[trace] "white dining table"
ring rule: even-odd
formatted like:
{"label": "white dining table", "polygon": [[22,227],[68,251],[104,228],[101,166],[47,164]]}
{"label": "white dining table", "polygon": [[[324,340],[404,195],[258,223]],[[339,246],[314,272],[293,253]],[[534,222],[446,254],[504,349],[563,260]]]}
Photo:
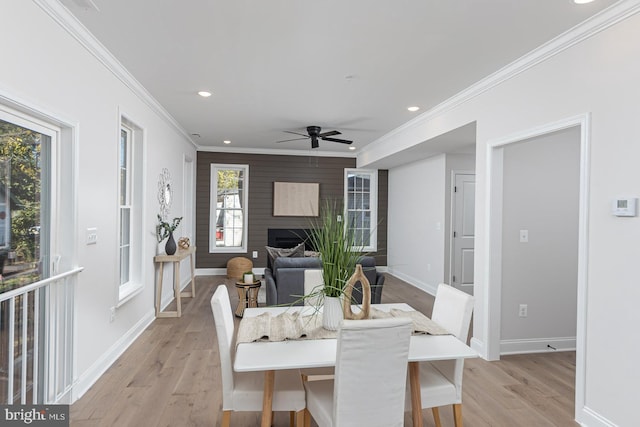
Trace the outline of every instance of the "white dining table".
{"label": "white dining table", "polygon": [[[274,378],[276,370],[298,369],[335,366],[336,360],[337,339],[300,339],[302,340],[272,341],[260,341],[237,344],[233,369],[238,372],[264,371],[265,375],[262,418],[261,425],[267,427],[271,426]],[[477,352],[452,335],[438,335],[416,334],[411,336],[408,359],[413,425],[422,427],[422,410],[419,379],[419,362],[478,357]],[[243,319],[269,313],[273,316],[286,312],[302,311],[303,315],[312,314],[316,308],[308,306],[303,307],[268,307],[250,308],[245,310]],[[378,310],[385,311],[396,309],[407,311],[414,310],[410,305],[403,303],[370,305]],[[352,309],[355,314],[360,309],[355,305]]]}

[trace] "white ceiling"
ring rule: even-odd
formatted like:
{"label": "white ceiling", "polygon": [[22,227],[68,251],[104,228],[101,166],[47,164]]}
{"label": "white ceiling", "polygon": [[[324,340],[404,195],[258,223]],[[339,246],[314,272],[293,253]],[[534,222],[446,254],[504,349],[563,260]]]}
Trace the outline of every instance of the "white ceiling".
{"label": "white ceiling", "polygon": [[[324,131],[336,129],[343,133],[338,138],[352,139],[357,150],[424,112],[614,3],[616,0],[597,0],[591,4],[577,5],[571,0],[327,0],[252,0],[61,0],[71,11],[185,129],[199,146],[238,150],[299,150],[309,155],[310,140],[280,143],[274,141],[292,138],[285,130],[305,133],[307,125],[320,125]],[[322,141],[316,152],[349,153],[346,145]],[[214,95],[204,99],[196,94],[200,90],[210,90]],[[416,114],[406,110],[411,104],[422,107]],[[222,140],[232,140],[226,147]]]}

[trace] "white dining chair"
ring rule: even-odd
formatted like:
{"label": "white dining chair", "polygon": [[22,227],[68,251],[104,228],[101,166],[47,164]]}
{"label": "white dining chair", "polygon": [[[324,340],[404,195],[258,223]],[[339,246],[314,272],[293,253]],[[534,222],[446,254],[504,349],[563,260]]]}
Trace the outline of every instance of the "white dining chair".
{"label": "white dining chair", "polygon": [[403,426],[409,345],[412,326],[409,318],[388,318],[368,320],[345,320],[338,332],[335,376],[333,380],[304,382],[307,393],[307,407],[305,411],[305,425],[309,427],[312,416],[319,427],[336,426],[355,426],[384,427]]}
{"label": "white dining chair", "polygon": [[[225,285],[219,285],[211,299],[211,306],[216,329],[220,360],[222,383],[222,406],[223,412],[222,427],[229,427],[231,411],[262,411],[263,404],[264,372],[234,372],[232,366],[232,345],[234,334],[234,321],[228,291]],[[297,426],[302,427],[304,421],[305,393],[300,374],[298,370],[276,371],[272,407],[274,411],[289,411],[292,426],[295,416]]]}
{"label": "white dining chair", "polygon": [[[430,362],[423,362],[419,363],[420,377],[421,403],[422,409],[432,408],[432,412],[436,427],[441,427],[438,406],[453,405],[454,420],[456,427],[462,427],[462,384],[464,364],[464,359],[456,359]],[[474,304],[474,297],[447,284],[439,284],[436,293],[431,319],[454,335],[460,340],[466,343]],[[410,396],[410,391],[407,387],[407,396]]]}

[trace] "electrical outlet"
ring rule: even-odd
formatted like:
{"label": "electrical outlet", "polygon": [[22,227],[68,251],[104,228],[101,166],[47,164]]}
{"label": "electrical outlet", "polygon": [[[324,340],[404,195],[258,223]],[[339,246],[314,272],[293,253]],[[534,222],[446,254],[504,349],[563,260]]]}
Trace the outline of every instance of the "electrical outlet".
{"label": "electrical outlet", "polygon": [[253,251],[252,253],[252,257],[255,259],[258,258],[258,251]]}
{"label": "electrical outlet", "polygon": [[527,317],[528,313],[528,305],[526,304],[520,304],[519,307],[519,317]]}
{"label": "electrical outlet", "polygon": [[111,307],[110,310],[110,322],[113,322],[115,319],[116,313],[116,309],[115,307]]}

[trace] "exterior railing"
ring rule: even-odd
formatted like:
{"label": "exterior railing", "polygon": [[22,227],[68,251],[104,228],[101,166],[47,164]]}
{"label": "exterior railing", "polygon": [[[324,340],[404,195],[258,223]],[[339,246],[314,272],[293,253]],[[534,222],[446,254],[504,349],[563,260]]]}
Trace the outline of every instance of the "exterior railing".
{"label": "exterior railing", "polygon": [[58,275],[0,294],[0,347],[4,347],[0,360],[0,402],[6,404],[69,403],[74,377],[73,369],[74,357],[74,310],[75,287],[77,275],[84,269],[80,267]]}

